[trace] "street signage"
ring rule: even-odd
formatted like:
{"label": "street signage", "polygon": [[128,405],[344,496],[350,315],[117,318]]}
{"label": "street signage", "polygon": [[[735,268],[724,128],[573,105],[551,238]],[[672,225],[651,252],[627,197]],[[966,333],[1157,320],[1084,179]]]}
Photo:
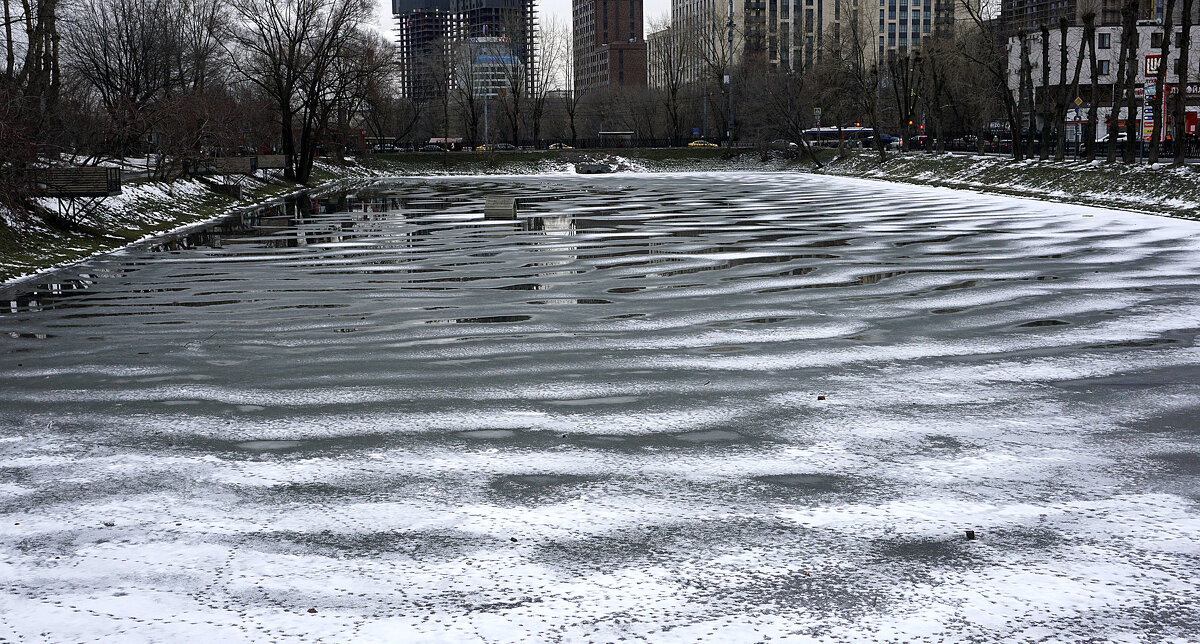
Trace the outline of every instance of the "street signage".
{"label": "street signage", "polygon": [[1081,98],[1077,96],[1074,100],[1074,104],[1079,107],[1083,102]]}
{"label": "street signage", "polygon": [[1161,59],[1161,54],[1149,54],[1145,56],[1144,65],[1144,74],[1147,78],[1156,76],[1158,72]]}
{"label": "street signage", "polygon": [[[1190,83],[1185,87],[1186,95],[1190,98],[1200,97],[1200,83]],[[1179,89],[1177,84],[1165,84],[1165,94],[1169,96],[1178,95]],[[1134,89],[1136,97],[1142,97],[1144,93],[1144,86],[1141,84],[1137,84]],[[1152,96],[1154,91],[1152,88],[1151,92]],[[1153,87],[1153,83],[1148,84]]]}
{"label": "street signage", "polygon": [[822,109],[818,107],[814,109],[814,115],[816,118],[820,118],[822,114]]}

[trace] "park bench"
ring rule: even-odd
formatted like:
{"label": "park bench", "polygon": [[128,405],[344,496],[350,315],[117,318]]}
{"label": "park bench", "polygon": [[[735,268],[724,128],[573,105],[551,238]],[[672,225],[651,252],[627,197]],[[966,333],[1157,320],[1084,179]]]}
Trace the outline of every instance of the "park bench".
{"label": "park bench", "polygon": [[200,159],[193,161],[191,167],[191,175],[213,175],[244,174],[253,175],[257,168],[257,157],[252,156],[244,157],[215,157]]}
{"label": "park bench", "polygon": [[286,155],[257,155],[257,169],[262,170],[282,170],[286,168]]}
{"label": "park bench", "polygon": [[121,194],[121,170],[117,168],[95,167],[55,167],[28,170],[26,175],[35,192],[43,196],[65,199],[82,198],[101,198]]}

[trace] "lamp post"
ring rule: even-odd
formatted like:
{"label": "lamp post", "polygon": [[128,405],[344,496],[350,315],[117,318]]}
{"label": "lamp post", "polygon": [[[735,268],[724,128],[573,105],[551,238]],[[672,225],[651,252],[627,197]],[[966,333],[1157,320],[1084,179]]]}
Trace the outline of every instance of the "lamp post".
{"label": "lamp post", "polygon": [[729,63],[727,80],[728,92],[728,114],[727,139],[729,143],[729,147],[733,147],[734,114],[733,110],[734,106],[733,89],[732,81],[734,65],[734,29],[735,25],[734,16],[734,0],[730,0],[729,3],[727,27],[728,27],[728,47]]}

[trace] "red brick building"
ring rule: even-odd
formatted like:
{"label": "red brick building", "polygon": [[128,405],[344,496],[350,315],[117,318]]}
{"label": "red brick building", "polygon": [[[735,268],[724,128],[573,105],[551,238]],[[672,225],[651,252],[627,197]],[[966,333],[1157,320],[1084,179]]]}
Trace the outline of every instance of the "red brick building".
{"label": "red brick building", "polygon": [[643,29],[643,0],[573,0],[574,91],[583,93],[610,87],[633,86],[647,86],[647,52]]}

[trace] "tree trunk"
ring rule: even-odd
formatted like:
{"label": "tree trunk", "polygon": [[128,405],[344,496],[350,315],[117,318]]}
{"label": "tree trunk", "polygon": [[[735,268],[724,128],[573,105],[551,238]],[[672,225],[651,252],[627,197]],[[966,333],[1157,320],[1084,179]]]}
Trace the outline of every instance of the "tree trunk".
{"label": "tree trunk", "polygon": [[[1113,80],[1112,87],[1111,108],[1108,118],[1107,135],[1107,161],[1115,164],[1117,149],[1118,122],[1126,85],[1126,65],[1128,60],[1127,51],[1130,42],[1129,33],[1123,26],[1120,38],[1120,49],[1118,57],[1118,71]],[[1129,11],[1129,2],[1122,7],[1123,16]],[[1125,21],[1123,17],[1121,22],[1124,26]]]}
{"label": "tree trunk", "polygon": [[1039,152],[1039,160],[1046,161],[1049,157],[1049,148],[1050,130],[1052,123],[1050,108],[1049,87],[1050,72],[1049,65],[1049,43],[1050,31],[1047,23],[1040,26],[1042,62],[1040,111],[1042,118],[1040,147]]}
{"label": "tree trunk", "polygon": [[1138,0],[1127,3],[1128,9],[1124,28],[1129,34],[1129,47],[1126,53],[1127,57],[1126,68],[1126,106],[1127,110],[1126,127],[1127,138],[1124,159],[1126,163],[1135,162],[1137,146],[1141,138],[1140,134],[1137,130],[1140,125],[1136,109],[1136,101],[1134,89],[1136,85],[1138,56],[1139,34],[1136,27],[1136,21],[1139,5]]}
{"label": "tree trunk", "polygon": [[1095,147],[1096,141],[1096,132],[1098,128],[1098,110],[1100,105],[1098,75],[1098,66],[1095,49],[1095,14],[1089,14],[1084,17],[1085,28],[1084,33],[1089,54],[1090,82],[1090,106],[1087,127],[1085,133],[1086,140],[1087,162],[1095,161],[1096,151]]}
{"label": "tree trunk", "polygon": [[297,174],[296,169],[298,159],[296,158],[295,149],[295,143],[293,137],[293,119],[288,104],[281,106],[281,139],[282,151],[286,159],[284,174],[285,179],[292,181],[296,181]]}
{"label": "tree trunk", "polygon": [[1190,137],[1186,129],[1186,89],[1188,84],[1190,37],[1195,0],[1182,0],[1182,20],[1181,25],[1182,35],[1180,45],[1178,84],[1179,90],[1176,96],[1175,113],[1174,154],[1174,165],[1181,166],[1185,164],[1185,157]]}
{"label": "tree trunk", "polygon": [[[1077,96],[1078,78],[1081,70],[1082,60],[1082,50],[1075,66],[1074,79],[1070,85],[1067,84],[1068,51],[1067,42],[1069,22],[1065,18],[1061,18],[1058,25],[1060,38],[1059,55],[1059,87],[1056,97],[1054,114],[1057,131],[1055,143],[1055,160],[1060,162],[1065,159],[1066,145],[1065,119],[1068,111],[1070,101]],[[1069,92],[1068,86],[1075,90]]]}
{"label": "tree trunk", "polygon": [[1029,48],[1026,34],[1022,32],[1018,34],[1020,41],[1019,53],[1020,57],[1018,73],[1019,77],[1016,124],[1013,128],[1013,150],[1014,160],[1019,161],[1025,159],[1025,140],[1021,125],[1024,117],[1029,108],[1027,101],[1028,91],[1027,80],[1029,76]]}
{"label": "tree trunk", "polygon": [[[1176,0],[1166,0],[1163,28],[1160,50],[1160,62],[1155,81],[1154,119],[1151,137],[1148,162],[1152,164],[1158,163],[1160,144],[1165,123],[1165,111],[1166,101],[1164,81],[1168,65],[1168,58],[1173,27],[1173,13],[1175,8]],[[1185,88],[1181,86],[1181,96],[1184,92]]]}

